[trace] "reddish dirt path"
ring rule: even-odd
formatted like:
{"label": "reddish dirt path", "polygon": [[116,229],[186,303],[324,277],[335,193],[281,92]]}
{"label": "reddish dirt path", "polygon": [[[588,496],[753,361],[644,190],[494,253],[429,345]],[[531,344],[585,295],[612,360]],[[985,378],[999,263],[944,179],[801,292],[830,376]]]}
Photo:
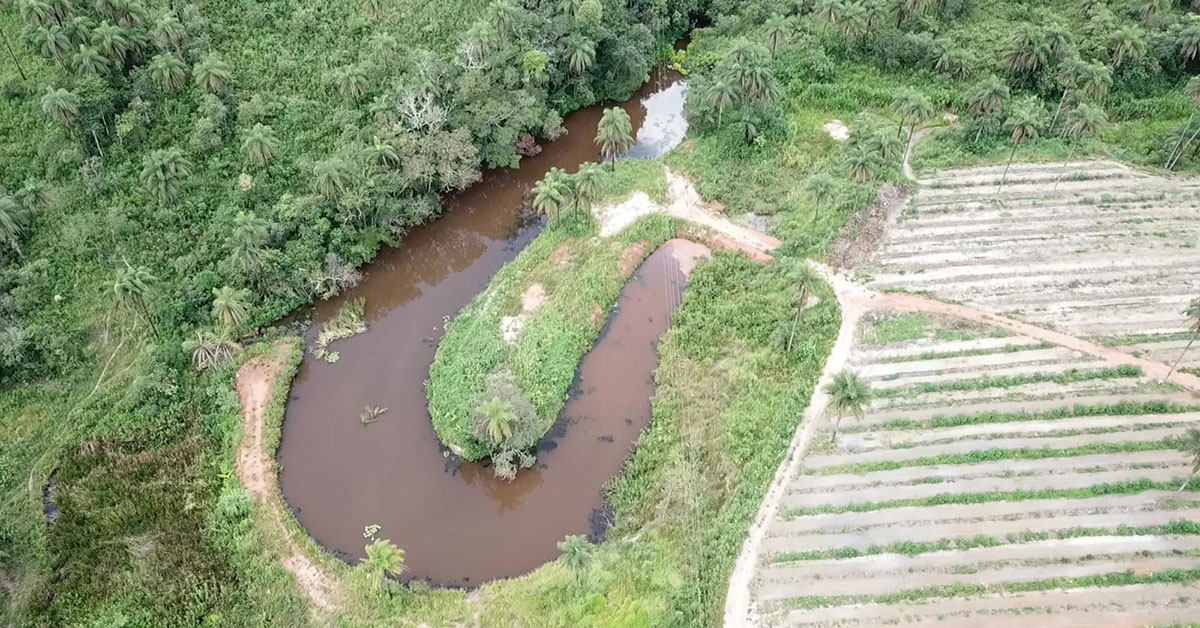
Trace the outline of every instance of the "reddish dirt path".
{"label": "reddish dirt path", "polygon": [[[1098,358],[1113,366],[1128,364],[1139,367],[1147,377],[1162,380],[1166,378],[1169,368],[1167,364],[1137,357],[1125,352],[1076,337],[967,306],[953,304],[915,295],[899,293],[881,293],[865,291],[858,298],[866,298],[865,305],[870,309],[890,309],[902,311],[916,311],[950,316],[1001,328],[1015,333],[1054,344]],[[1167,380],[1191,392],[1200,392],[1200,378],[1190,374],[1177,371]]]}
{"label": "reddish dirt path", "polygon": [[281,564],[292,576],[301,592],[308,598],[314,611],[326,613],[334,611],[340,596],[337,583],[318,568],[305,554],[283,517],[284,506],[277,487],[275,463],[265,443],[265,413],[275,391],[275,385],[291,346],[284,342],[276,346],[268,353],[248,360],[236,374],[236,389],[243,407],[242,424],[242,439],[237,452],[236,470],[239,480],[253,498],[268,508],[271,514],[272,528],[266,532],[286,540],[287,553],[281,557]]}

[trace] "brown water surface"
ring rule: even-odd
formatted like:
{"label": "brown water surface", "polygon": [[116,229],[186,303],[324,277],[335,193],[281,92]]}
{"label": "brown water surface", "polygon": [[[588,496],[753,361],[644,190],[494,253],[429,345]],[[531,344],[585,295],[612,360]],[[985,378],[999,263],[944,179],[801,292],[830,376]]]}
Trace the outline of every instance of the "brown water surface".
{"label": "brown water surface", "polygon": [[[542,443],[538,467],[521,472],[511,484],[493,478],[490,468],[468,463],[460,465],[439,446],[428,416],[424,383],[446,323],[535,236],[542,223],[526,209],[525,194],[552,166],[574,171],[581,163],[599,158],[593,139],[602,108],[592,107],[567,116],[568,135],[547,144],[541,155],[523,160],[520,169],[488,171],[479,183],[447,200],[444,217],[412,231],[399,247],[385,251],[365,269],[363,282],[334,300],[315,303],[308,340],[349,299],[365,297],[368,332],[332,344],[341,357],[334,365],[306,356],[293,385],[278,455],[282,493],[304,527],[322,546],[352,563],[364,556],[364,526],[380,525],[379,538],[388,538],[407,551],[408,576],[440,584],[473,586],[491,579],[522,574],[557,556],[555,544],[568,534],[586,534],[602,509],[601,486],[619,470],[627,451],[649,420],[656,343],[682,290],[684,276],[665,247],[650,257],[627,287],[598,344],[583,361],[572,396],[550,437]],[[660,71],[625,105],[639,134],[636,156],[653,157],[677,145],[687,127],[681,115],[683,85],[676,74]],[[366,427],[359,423],[359,413],[370,404],[389,408],[382,418]]]}

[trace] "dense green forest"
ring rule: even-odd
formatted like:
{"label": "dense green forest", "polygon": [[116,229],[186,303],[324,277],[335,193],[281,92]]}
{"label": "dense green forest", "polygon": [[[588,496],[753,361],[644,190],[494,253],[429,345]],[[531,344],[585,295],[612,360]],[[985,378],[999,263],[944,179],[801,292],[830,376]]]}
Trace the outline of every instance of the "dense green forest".
{"label": "dense green forest", "polygon": [[[354,282],[357,267],[439,211],[439,196],[471,184],[485,167],[514,166],[534,141],[556,136],[563,115],[584,105],[626,97],[668,56],[690,73],[690,140],[663,160],[731,211],[771,215],[785,256],[824,255],[850,213],[868,204],[882,181],[899,182],[904,137],[912,127],[943,124],[943,111],[960,119],[921,144],[915,167],[1102,153],[1148,167],[1196,168],[1199,85],[1187,81],[1200,56],[1200,23],[1190,2],[1051,0],[452,0],[271,1],[5,0],[0,13],[0,409],[0,616],[7,625],[64,626],[298,625],[307,615],[286,574],[272,564],[231,471],[238,410],[226,357],[288,311]],[[813,322],[803,355],[773,357],[775,328],[788,317],[786,274],[724,257],[698,275],[665,349],[654,425],[665,425],[610,488],[621,533],[650,529],[655,544],[602,552],[589,591],[573,593],[540,576],[498,585],[488,598],[512,594],[512,607],[549,625],[714,625],[735,551],[784,446],[804,403],[835,325],[833,307]],[[693,452],[680,434],[691,375],[704,374],[731,341],[743,352],[723,386],[770,380],[770,394],[710,410],[731,423],[711,441],[729,450]],[[454,616],[461,599],[448,593],[364,603],[363,623],[398,614]],[[820,126],[835,117],[851,125],[851,141],[838,144]],[[730,489],[711,477],[744,467],[746,481]],[[675,56],[670,45],[696,24],[688,51]],[[55,523],[47,526],[43,501],[57,503]],[[697,493],[672,494],[699,476]],[[619,577],[643,585],[631,593]]]}

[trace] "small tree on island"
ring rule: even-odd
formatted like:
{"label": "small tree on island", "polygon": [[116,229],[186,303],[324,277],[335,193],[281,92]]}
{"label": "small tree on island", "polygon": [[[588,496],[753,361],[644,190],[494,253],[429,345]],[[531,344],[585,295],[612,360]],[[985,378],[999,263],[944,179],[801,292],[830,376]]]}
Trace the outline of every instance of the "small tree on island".
{"label": "small tree on island", "polygon": [[379,590],[388,574],[398,576],[407,570],[405,563],[405,551],[386,539],[378,539],[365,547],[366,558],[360,559],[361,563],[360,567],[367,576],[373,590]]}

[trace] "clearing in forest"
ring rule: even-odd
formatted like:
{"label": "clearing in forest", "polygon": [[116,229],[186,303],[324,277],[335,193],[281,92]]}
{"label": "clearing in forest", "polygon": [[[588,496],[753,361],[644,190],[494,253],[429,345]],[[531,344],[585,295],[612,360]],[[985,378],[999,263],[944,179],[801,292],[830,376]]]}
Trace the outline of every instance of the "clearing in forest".
{"label": "clearing in forest", "polygon": [[[939,626],[1159,626],[1188,624],[1200,615],[1200,482],[1179,490],[1191,470],[1191,458],[1178,450],[1180,435],[1200,422],[1200,399],[1190,375],[1158,380],[1186,342],[1185,304],[1200,293],[1189,271],[1199,263],[1200,216],[1194,211],[1197,183],[1146,176],[1114,163],[1100,162],[1014,166],[1000,195],[995,192],[1003,168],[950,169],[925,182],[871,263],[858,269],[861,286],[835,279],[848,320],[821,385],[845,368],[867,383],[873,395],[860,417],[847,412],[835,436],[836,415],[817,394],[794,454],[778,476],[742,561],[744,594],[731,587],[727,625],[788,626],[934,625]],[[884,291],[920,292],[932,298],[918,298]],[[973,321],[946,312],[970,313]]]}

